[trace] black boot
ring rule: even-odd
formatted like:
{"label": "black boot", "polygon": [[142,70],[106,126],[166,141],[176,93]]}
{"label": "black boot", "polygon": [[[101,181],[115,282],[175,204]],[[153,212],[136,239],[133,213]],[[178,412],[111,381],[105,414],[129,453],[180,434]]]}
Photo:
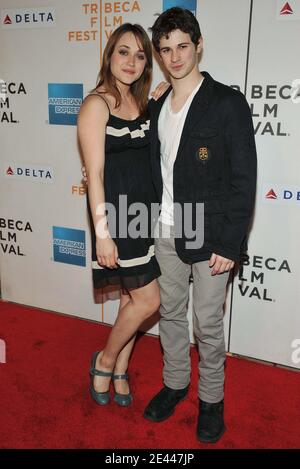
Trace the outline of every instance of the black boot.
{"label": "black boot", "polygon": [[166,419],[172,415],[174,411],[177,404],[186,397],[188,391],[188,387],[179,390],[175,390],[165,386],[150,402],[146,408],[143,415],[145,418],[155,422],[160,422]]}
{"label": "black boot", "polygon": [[200,441],[206,443],[216,443],[221,437],[224,433],[226,429],[224,423],[223,415],[224,409],[224,402],[223,400],[217,403],[208,403],[200,400],[199,409],[199,413],[197,429],[197,436]]}

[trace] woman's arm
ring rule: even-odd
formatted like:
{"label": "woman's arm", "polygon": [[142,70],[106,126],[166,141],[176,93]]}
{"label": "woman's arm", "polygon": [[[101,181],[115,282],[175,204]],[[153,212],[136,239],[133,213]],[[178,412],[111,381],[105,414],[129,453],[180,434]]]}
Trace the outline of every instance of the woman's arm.
{"label": "woman's arm", "polygon": [[105,212],[104,172],[105,154],[105,132],[109,114],[107,106],[103,99],[96,96],[89,96],[85,100],[81,107],[77,122],[78,130],[78,136],[83,156],[85,166],[88,185],[88,194],[92,217],[95,229],[97,258],[99,263],[107,267],[117,267],[117,249],[115,243],[110,239]]}
{"label": "woman's arm", "polygon": [[167,89],[171,86],[169,82],[162,81],[164,82],[160,82],[156,87],[150,94],[151,97],[156,101],[165,93]]}

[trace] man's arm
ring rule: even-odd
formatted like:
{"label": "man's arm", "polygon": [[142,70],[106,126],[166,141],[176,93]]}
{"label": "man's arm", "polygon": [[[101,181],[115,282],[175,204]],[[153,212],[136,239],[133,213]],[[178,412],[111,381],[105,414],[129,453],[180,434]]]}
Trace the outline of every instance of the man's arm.
{"label": "man's arm", "polygon": [[227,201],[227,209],[225,212],[223,230],[219,241],[214,247],[214,253],[227,259],[235,260],[239,259],[242,244],[246,237],[253,211],[255,200],[257,163],[255,142],[253,124],[250,109],[244,95],[237,92],[228,97],[225,106],[225,135],[230,172],[230,189]]}

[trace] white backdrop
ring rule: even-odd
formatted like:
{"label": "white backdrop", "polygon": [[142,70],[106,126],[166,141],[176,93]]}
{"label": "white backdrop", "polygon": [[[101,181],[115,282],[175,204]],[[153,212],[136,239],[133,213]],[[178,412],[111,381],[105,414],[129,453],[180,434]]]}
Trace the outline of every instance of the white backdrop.
{"label": "white backdrop", "polygon": [[[146,28],[152,25],[158,13],[177,3],[195,11],[204,37],[204,51],[200,69],[209,71],[215,79],[239,88],[244,92],[253,109],[259,164],[256,210],[249,245],[250,264],[244,267],[243,281],[235,277],[233,288],[229,285],[224,318],[228,351],[300,369],[299,261],[298,246],[300,192],[299,175],[299,90],[300,73],[296,50],[300,31],[300,1],[258,0],[208,0],[188,1],[146,0],[118,2],[109,1],[49,0],[1,0],[0,7],[0,72],[2,100],[0,105],[1,160],[0,211],[0,266],[2,297],[7,300],[107,323],[114,323],[119,301],[95,296],[92,288],[89,227],[87,222],[85,192],[81,180],[81,167],[76,138],[76,115],[82,99],[95,84],[102,52],[109,34],[118,25],[127,21],[140,23]],[[159,68],[155,64],[153,86],[163,78]],[[157,323],[148,332],[158,334]],[[191,303],[188,314],[191,320]]]}

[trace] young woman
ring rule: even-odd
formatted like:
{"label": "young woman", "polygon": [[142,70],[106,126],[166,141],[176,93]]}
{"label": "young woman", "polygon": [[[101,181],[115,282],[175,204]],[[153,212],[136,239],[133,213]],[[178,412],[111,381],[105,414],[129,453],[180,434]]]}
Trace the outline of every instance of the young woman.
{"label": "young woman", "polygon": [[[95,352],[92,357],[90,390],[92,398],[100,405],[108,404],[110,397],[109,393],[110,381],[113,380],[115,392],[114,400],[121,406],[128,406],[132,401],[132,395],[129,388],[127,371],[129,359],[134,343],[136,333],[142,323],[158,309],[160,302],[159,290],[156,279],[161,273],[154,254],[154,246],[150,234],[145,237],[131,237],[129,232],[124,238],[119,235],[119,218],[126,219],[119,207],[120,195],[127,197],[127,205],[138,202],[143,203],[150,212],[150,205],[155,199],[150,167],[149,119],[147,115],[147,102],[152,72],[152,55],[151,44],[147,34],[141,26],[127,23],[116,29],[110,37],[105,49],[97,86],[84,100],[78,118],[78,134],[85,165],[88,187],[88,210],[91,223],[93,282],[95,288],[101,288],[107,285],[119,285],[121,291],[120,304],[118,316],[103,350]],[[105,208],[107,201],[116,208],[116,233],[110,233],[110,225]],[[128,215],[128,227],[133,217]]]}

